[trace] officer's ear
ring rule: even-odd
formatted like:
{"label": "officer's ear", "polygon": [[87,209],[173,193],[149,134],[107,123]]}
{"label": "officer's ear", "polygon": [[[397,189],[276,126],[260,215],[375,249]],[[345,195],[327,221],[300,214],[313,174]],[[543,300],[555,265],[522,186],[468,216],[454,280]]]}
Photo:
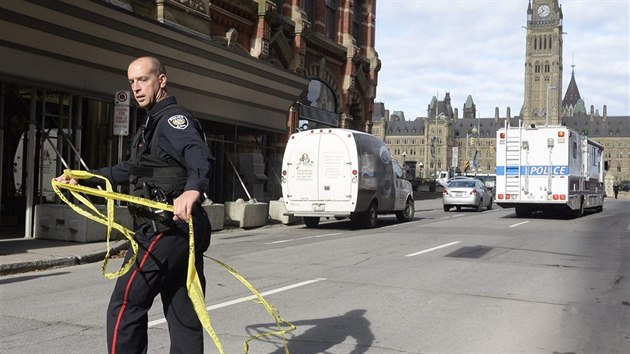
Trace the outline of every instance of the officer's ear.
{"label": "officer's ear", "polygon": [[158,76],[158,80],[160,84],[160,88],[165,88],[167,84],[168,78],[167,80],[167,76],[163,73]]}

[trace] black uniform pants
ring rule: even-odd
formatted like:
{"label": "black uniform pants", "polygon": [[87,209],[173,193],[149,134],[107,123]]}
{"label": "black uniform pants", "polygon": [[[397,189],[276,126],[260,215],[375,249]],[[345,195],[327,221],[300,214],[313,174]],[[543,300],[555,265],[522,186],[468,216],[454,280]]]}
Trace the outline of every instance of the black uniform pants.
{"label": "black uniform pants", "polygon": [[[151,225],[143,225],[137,228],[135,235],[139,248],[135,264],[126,274],[117,279],[107,312],[107,332],[109,354],[134,354],[147,353],[148,312],[156,296],[160,293],[163,306],[163,311],[168,325],[171,346],[170,353],[183,353],[188,354],[203,353],[203,328],[195,312],[187,293],[186,282],[189,248],[188,228],[186,223],[180,221],[176,232],[154,233]],[[209,246],[211,228],[206,214],[200,207],[193,211],[195,236],[196,269],[205,292],[205,278],[203,272],[203,254]],[[132,255],[131,247],[126,254],[125,261]]]}

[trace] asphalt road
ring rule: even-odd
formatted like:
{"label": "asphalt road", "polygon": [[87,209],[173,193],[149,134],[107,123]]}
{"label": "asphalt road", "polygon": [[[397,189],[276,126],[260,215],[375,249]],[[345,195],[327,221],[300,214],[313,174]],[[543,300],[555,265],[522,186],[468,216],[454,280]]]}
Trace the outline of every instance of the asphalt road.
{"label": "asphalt road", "polygon": [[[298,328],[287,336],[292,354],[339,353],[525,353],[627,353],[630,343],[630,200],[607,200],[604,211],[569,220],[542,216],[518,219],[511,210],[443,212],[439,200],[416,201],[417,213],[413,222],[398,224],[394,216],[380,217],[377,229],[354,231],[348,221],[325,222],[316,230],[301,226],[281,226],[224,233],[214,239],[208,255],[226,262],[249,280],[284,317]],[[100,263],[0,278],[0,353],[106,353],[104,311],[114,282],[100,277]],[[242,353],[243,341],[250,336],[273,328],[274,322],[261,306],[246,299],[252,293],[223,269],[207,259],[208,292],[206,298],[215,329],[227,353]],[[168,335],[158,298],[150,314],[150,353],[168,353]],[[249,353],[285,353],[276,337],[251,342]],[[217,353],[210,338],[206,336],[206,353]],[[113,261],[110,270],[121,263]]]}

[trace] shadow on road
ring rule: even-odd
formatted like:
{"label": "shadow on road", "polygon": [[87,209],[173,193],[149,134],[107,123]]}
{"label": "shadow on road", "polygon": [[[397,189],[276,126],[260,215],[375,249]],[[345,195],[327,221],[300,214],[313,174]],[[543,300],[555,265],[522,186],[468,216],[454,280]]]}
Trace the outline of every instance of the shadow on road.
{"label": "shadow on road", "polygon": [[[339,316],[324,318],[293,321],[289,321],[298,327],[311,326],[301,334],[288,339],[288,348],[291,353],[310,354],[326,353],[330,349],[343,342],[349,337],[354,339],[356,343],[353,349],[347,353],[352,354],[361,354],[367,352],[372,344],[375,338],[370,328],[370,323],[364,316],[367,310],[361,309],[356,309]],[[249,325],[246,330],[252,335],[258,334],[275,328],[275,323]],[[270,354],[285,354],[284,346]]]}

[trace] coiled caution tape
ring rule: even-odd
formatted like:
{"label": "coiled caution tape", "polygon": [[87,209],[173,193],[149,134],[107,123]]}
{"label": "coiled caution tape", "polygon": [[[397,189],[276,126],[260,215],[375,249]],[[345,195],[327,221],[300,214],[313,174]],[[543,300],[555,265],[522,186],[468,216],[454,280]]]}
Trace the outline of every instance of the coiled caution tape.
{"label": "coiled caution tape", "polygon": [[[146,206],[153,209],[173,212],[173,206],[168,204],[125,194],[114,192],[108,179],[102,176],[79,170],[64,170],[65,176],[79,180],[95,177],[105,181],[105,190],[78,185],[67,184],[51,180],[52,188],[62,201],[69,205],[76,212],[107,227],[106,246],[106,254],[101,268],[104,276],[109,279],[120,277],[130,270],[136,259],[138,250],[138,245],[134,238],[134,232],[119,224],[114,221],[114,200]],[[187,291],[200,322],[212,339],[220,354],[225,353],[218,337],[211,324],[210,316],[204,302],[204,295],[195,265],[195,251],[193,222],[192,217],[188,220],[189,226],[189,256],[187,274]],[[296,329],[294,325],[282,319],[277,309],[270,305],[258,291],[241,275],[228,265],[214,258],[207,257],[228,271],[254,294],[258,301],[273,318],[279,330],[257,334],[244,341],[243,353],[248,353],[250,342],[261,337],[276,336],[282,338],[285,354],[289,354],[288,347],[285,334]],[[129,240],[133,253],[129,260],[117,272],[107,273],[107,264],[110,257],[110,236],[113,229],[117,230]],[[106,198],[106,215],[102,213],[82,194]],[[94,213],[93,214],[77,205],[70,202],[60,189],[66,189],[79,201]]]}

